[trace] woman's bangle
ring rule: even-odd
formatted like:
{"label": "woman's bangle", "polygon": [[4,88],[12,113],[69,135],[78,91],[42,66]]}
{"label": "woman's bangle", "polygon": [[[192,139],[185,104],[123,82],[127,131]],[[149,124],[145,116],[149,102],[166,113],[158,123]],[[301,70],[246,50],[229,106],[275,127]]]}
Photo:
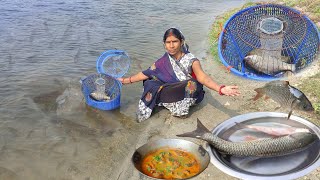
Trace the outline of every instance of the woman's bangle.
{"label": "woman's bangle", "polygon": [[132,83],[131,79],[131,75],[129,78],[130,83]]}
{"label": "woman's bangle", "polygon": [[219,89],[219,93],[220,95],[224,95],[221,90],[225,87],[225,85],[221,85]]}

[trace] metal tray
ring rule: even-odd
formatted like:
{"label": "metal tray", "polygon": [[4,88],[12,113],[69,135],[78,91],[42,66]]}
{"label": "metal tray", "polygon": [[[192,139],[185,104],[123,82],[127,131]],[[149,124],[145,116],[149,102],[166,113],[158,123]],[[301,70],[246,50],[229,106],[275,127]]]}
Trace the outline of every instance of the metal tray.
{"label": "metal tray", "polygon": [[[253,157],[245,157],[223,156],[207,143],[206,148],[210,156],[210,162],[223,172],[237,178],[244,179],[274,180],[275,179],[295,179],[303,176],[320,167],[320,145],[319,140],[317,142],[305,149],[295,153],[282,156],[261,158]],[[250,130],[246,128],[244,129],[235,128],[236,122],[259,125],[263,124],[269,126],[289,126],[307,128],[314,133],[320,138],[320,128],[306,120],[296,116],[291,116],[290,120],[286,120],[288,114],[272,112],[255,112],[234,117],[225,121],[212,130],[212,133],[226,140],[236,142],[245,140],[248,136]],[[267,134],[252,133],[251,134],[255,134],[258,138],[266,135]]]}
{"label": "metal tray", "polygon": [[144,157],[151,152],[158,149],[166,147],[180,149],[191,153],[198,159],[201,166],[199,173],[194,176],[189,178],[192,178],[198,175],[204,171],[210,163],[210,159],[209,155],[205,149],[201,146],[197,144],[187,140],[181,139],[159,139],[154,141],[150,141],[140,147],[133,153],[132,158],[132,162],[135,167],[139,172],[144,177],[148,179],[159,179],[148,176],[142,172],[141,168],[141,164],[143,160]]}

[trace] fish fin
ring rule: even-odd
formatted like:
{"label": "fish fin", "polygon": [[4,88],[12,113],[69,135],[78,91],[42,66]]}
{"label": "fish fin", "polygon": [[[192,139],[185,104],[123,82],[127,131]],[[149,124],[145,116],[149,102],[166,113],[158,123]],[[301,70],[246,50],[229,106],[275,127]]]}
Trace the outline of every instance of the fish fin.
{"label": "fish fin", "polygon": [[292,109],[291,109],[288,114],[287,119],[288,120],[289,120],[291,115],[292,115]]}
{"label": "fish fin", "polygon": [[298,105],[299,101],[298,99],[294,99],[291,104],[290,111],[289,111],[287,119],[289,120],[294,108]]}
{"label": "fish fin", "polygon": [[281,108],[281,106],[277,107],[276,106],[275,111]]}
{"label": "fish fin", "polygon": [[191,132],[189,132],[177,135],[175,136],[182,137],[192,137],[194,138],[199,137],[206,133],[210,133],[210,131],[202,124],[198,118],[197,119],[197,129]]}
{"label": "fish fin", "polygon": [[271,98],[269,96],[265,96],[264,100],[266,101],[267,100]]}
{"label": "fish fin", "polygon": [[286,87],[287,86],[289,85],[289,81],[283,81],[283,83]]}
{"label": "fish fin", "polygon": [[253,90],[257,92],[257,93],[255,97],[254,96],[253,101],[255,101],[260,98],[264,95],[263,89],[261,88],[257,88]]}

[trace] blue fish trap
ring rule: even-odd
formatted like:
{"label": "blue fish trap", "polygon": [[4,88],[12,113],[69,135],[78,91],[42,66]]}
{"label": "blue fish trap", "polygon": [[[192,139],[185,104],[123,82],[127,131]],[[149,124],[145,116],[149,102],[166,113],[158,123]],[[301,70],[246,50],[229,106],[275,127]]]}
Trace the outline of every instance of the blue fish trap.
{"label": "blue fish trap", "polygon": [[287,72],[296,73],[311,64],[316,58],[319,48],[320,37],[319,32],[315,24],[306,16],[294,9],[285,6],[272,4],[268,4],[249,7],[240,11],[235,14],[225,23],[224,28],[219,37],[218,48],[219,56],[223,64],[231,70],[235,74],[247,78],[258,80],[274,80],[284,77]]}
{"label": "blue fish trap", "polygon": [[[128,55],[124,51],[120,50],[108,50],[100,55],[96,62],[97,74],[92,74],[88,76],[81,81],[82,85],[81,87],[85,100],[88,105],[98,109],[105,110],[111,110],[119,107],[120,105],[121,93],[122,83],[117,80],[116,78],[122,77],[128,70],[130,66],[130,59]],[[93,98],[89,95],[97,90],[96,80],[101,77],[104,80],[105,92],[106,97],[107,96],[111,98],[107,100],[98,101]]]}

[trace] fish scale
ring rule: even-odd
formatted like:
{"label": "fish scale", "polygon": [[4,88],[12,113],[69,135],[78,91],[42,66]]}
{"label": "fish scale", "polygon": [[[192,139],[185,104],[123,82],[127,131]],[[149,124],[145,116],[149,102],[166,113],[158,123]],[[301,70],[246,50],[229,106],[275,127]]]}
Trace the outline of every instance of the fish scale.
{"label": "fish scale", "polygon": [[268,56],[267,57],[258,55],[249,55],[244,58],[245,65],[250,67],[256,70],[256,71],[271,75],[272,75],[276,74],[280,72],[284,72],[288,71],[295,72],[296,66],[295,64],[291,64],[284,62],[283,62],[281,58],[279,58]]}
{"label": "fish scale", "polygon": [[[272,87],[271,86],[268,90],[267,88],[267,96],[269,96],[284,107],[290,107],[292,102],[293,101],[295,97],[291,95],[290,91],[281,86],[276,86]],[[278,93],[273,93],[276,92]]]}

